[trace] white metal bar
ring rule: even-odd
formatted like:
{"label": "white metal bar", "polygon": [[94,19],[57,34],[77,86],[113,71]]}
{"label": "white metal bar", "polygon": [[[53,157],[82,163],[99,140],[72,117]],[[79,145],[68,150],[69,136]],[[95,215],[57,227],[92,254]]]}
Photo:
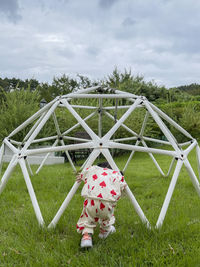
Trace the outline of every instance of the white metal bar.
{"label": "white metal bar", "polygon": [[111,155],[109,150],[107,149],[101,149],[101,151],[104,156],[114,171],[115,170],[119,170],[119,169],[114,161],[112,156]]}
{"label": "white metal bar", "polygon": [[[53,116],[53,118],[56,129],[58,136],[62,137],[60,136],[62,136],[61,133],[58,122],[54,111]],[[76,171],[76,169],[67,150],[66,149],[65,153],[68,159],[70,164],[74,171],[75,173]],[[60,139],[60,142],[62,146],[65,146],[65,144],[63,140],[64,139]]]}
{"label": "white metal bar", "polygon": [[[149,112],[147,111],[145,115],[144,120],[142,124],[142,125],[139,135],[142,138],[141,141],[144,147],[148,147],[143,139],[143,135],[147,122],[149,116]],[[153,153],[148,153],[150,157],[154,163],[156,167],[163,177],[164,176],[165,176],[164,172],[162,170],[157,161],[152,154]]]}
{"label": "white metal bar", "polygon": [[[140,96],[130,93],[129,94],[131,98],[139,98]],[[122,91],[114,89],[117,94],[124,94],[124,91]]]}
{"label": "white metal bar", "polygon": [[79,138],[67,136],[63,136],[63,139],[72,140],[84,142],[89,142],[92,140],[90,139]]}
{"label": "white metal bar", "polygon": [[77,120],[80,124],[91,137],[92,139],[96,140],[100,139],[99,138],[91,129],[79,115],[71,106],[64,98],[62,101],[63,103],[66,107]]}
{"label": "white metal bar", "polygon": [[40,116],[40,114],[44,112],[46,110],[51,106],[53,105],[53,103],[57,100],[53,100],[53,101],[44,106],[44,107],[30,117],[24,122],[20,125],[13,131],[9,134],[8,138],[9,138],[17,133],[24,128],[33,121]]}
{"label": "white metal bar", "polygon": [[35,213],[37,219],[40,226],[42,226],[44,225],[44,221],[41,213],[40,208],[38,204],[36,196],[30,179],[26,166],[25,162],[23,158],[21,158],[20,160],[19,158],[19,163],[22,170],[22,171],[27,188],[30,196],[31,200]]}
{"label": "white metal bar", "polygon": [[15,156],[14,154],[5,172],[4,173],[0,182],[0,194],[2,193],[10,177],[10,176],[14,169],[18,161],[17,160],[16,154]]}
{"label": "white metal bar", "polygon": [[[36,169],[36,174],[38,174],[41,169],[46,161],[50,154],[50,152],[46,154],[41,163],[37,170]],[[59,139],[55,140],[54,144],[51,146],[54,147],[58,144],[58,140]]]}
{"label": "white metal bar", "polygon": [[[131,107],[131,105],[128,105],[124,106],[118,106],[118,109],[127,109]],[[103,110],[112,110],[116,108],[113,106],[109,106],[107,107],[103,107]]]}
{"label": "white metal bar", "polygon": [[[92,164],[87,162],[91,162],[91,161],[95,156],[96,158],[95,159],[99,156],[100,152],[101,151],[97,149],[93,149],[93,150],[83,164],[80,169],[82,169],[80,170],[87,168],[84,166],[89,166]],[[98,151],[98,155],[97,152],[96,151]]]}
{"label": "white metal bar", "polygon": [[[70,156],[67,150],[66,149],[65,153],[72,168],[73,168],[74,172],[76,172],[76,169]],[[60,142],[63,147],[65,144],[63,140],[61,138]]]}
{"label": "white metal bar", "polygon": [[196,156],[198,170],[199,176],[200,179],[200,149],[198,144],[196,147]]}
{"label": "white metal bar", "polygon": [[193,185],[195,188],[199,196],[200,196],[200,185],[198,180],[189,162],[187,158],[184,160],[184,164],[189,175],[193,184]]}
{"label": "white metal bar", "polygon": [[5,146],[3,142],[0,148],[0,174],[1,174],[3,162],[3,158],[5,149]]}
{"label": "white metal bar", "polygon": [[178,160],[177,165],[170,183],[167,194],[166,195],[159,217],[156,224],[156,228],[161,228],[162,225],[165,218],[166,213],[172,196],[177,180],[181,169],[183,164],[183,161],[179,159]]}
{"label": "white metal bar", "polygon": [[[141,137],[142,135],[142,138],[143,138],[142,134],[143,136],[143,133],[145,128],[146,122],[148,118],[147,115],[148,114],[146,111],[145,117],[143,122],[142,127],[139,134],[140,138],[138,141],[137,139],[135,146],[138,146],[140,142],[140,140],[142,140]],[[123,172],[125,172],[125,171],[128,166],[128,165],[132,158],[135,152],[136,151],[132,151],[123,169]]]}
{"label": "white metal bar", "polygon": [[39,124],[32,134],[31,135],[25,144],[22,150],[23,153],[26,149],[27,149],[38,134],[49,118],[52,114],[54,110],[55,110],[59,103],[58,101],[54,103],[45,115],[43,119]]}
{"label": "white metal bar", "polygon": [[98,115],[99,113],[98,122],[98,135],[101,139],[102,135],[102,99],[99,99],[99,108]]}
{"label": "white metal bar", "polygon": [[80,89],[75,92],[65,95],[61,96],[64,97],[70,97],[71,94],[77,94],[88,93],[96,90],[102,86],[95,86],[93,87],[86,88],[84,89]]}
{"label": "white metal bar", "polygon": [[59,126],[55,113],[55,110],[52,114],[53,119],[57,134],[59,135],[57,136],[61,136],[61,132]]}
{"label": "white metal bar", "polygon": [[21,146],[22,142],[19,142],[12,139],[9,139],[10,143],[18,146]]}
{"label": "white metal bar", "polygon": [[132,151],[130,154],[130,155],[122,171],[125,172],[126,168],[127,170],[128,165],[130,162],[135,152],[136,151]]}
{"label": "white metal bar", "polygon": [[[145,127],[147,122],[148,116],[148,112],[146,112],[144,120],[139,134],[140,137],[142,142],[144,142],[146,147],[147,147],[145,142],[141,139],[143,139],[143,135]],[[132,151],[123,169],[123,172],[125,172],[126,168],[127,168],[129,163],[133,156],[135,152],[136,151]],[[158,167],[160,172],[161,171],[162,174],[162,171],[158,165],[156,161],[156,163],[154,162],[156,165],[157,169]],[[151,153],[149,153],[150,156],[153,160],[154,161],[155,159]],[[138,146],[140,142],[138,139],[135,145]]]}
{"label": "white metal bar", "polygon": [[27,155],[42,154],[42,153],[55,152],[63,151],[67,150],[67,151],[71,150],[75,150],[85,148],[93,148],[93,142],[90,142],[86,143],[76,144],[61,146],[55,147],[43,148],[33,149],[29,149],[23,154]]}
{"label": "white metal bar", "polygon": [[98,157],[100,153],[99,149],[94,149],[90,155],[84,167],[84,169],[91,166],[96,159]]}
{"label": "white metal bar", "polygon": [[172,169],[175,161],[175,158],[172,159],[167,175],[165,176],[168,177],[171,172]]}
{"label": "white metal bar", "polygon": [[[124,124],[122,122],[121,126],[125,129],[132,134],[136,136],[137,136],[139,135]],[[115,121],[114,117],[109,113],[108,112],[104,112],[106,115],[114,121]],[[117,121],[118,123],[118,120]]]}
{"label": "white metal bar", "polygon": [[166,150],[151,148],[142,147],[134,145],[123,144],[115,142],[109,141],[109,147],[113,148],[117,148],[127,150],[131,150],[135,151],[151,153],[167,155],[175,157],[177,156],[177,153],[174,151]]}
{"label": "white metal bar", "polygon": [[[79,121],[78,123],[74,125],[74,126],[67,130],[63,133],[61,134],[63,135],[67,134],[76,128],[80,125]],[[85,121],[87,120],[96,114],[96,111],[92,113],[87,116],[87,117],[81,120]]]}
{"label": "white metal bar", "polygon": [[112,94],[78,94],[74,93],[73,95],[73,93],[66,96],[69,98],[93,98],[97,99],[101,98],[105,98],[109,99],[111,98],[115,99],[113,98],[128,98],[132,97],[132,95],[128,93],[120,94],[122,95]]}
{"label": "white metal bar", "polygon": [[142,124],[142,125],[139,135],[141,138],[143,136],[144,132],[147,122],[149,115],[149,114],[150,113],[146,112],[143,123]]}
{"label": "white metal bar", "polygon": [[172,144],[168,141],[161,140],[147,137],[143,136],[143,138],[145,141],[149,141],[153,142],[158,143],[169,145],[170,145]]}
{"label": "white metal bar", "polygon": [[193,139],[193,137],[184,129],[179,125],[172,119],[158,108],[154,105],[151,103],[149,103],[152,108],[164,119],[170,123],[172,125],[183,134],[189,138]]}
{"label": "white metal bar", "polygon": [[33,173],[29,162],[26,157],[25,161],[26,165],[28,168],[30,175],[33,176]]}
{"label": "white metal bar", "polygon": [[70,105],[74,108],[78,108],[85,109],[90,109],[94,110],[95,109],[96,111],[97,107],[92,106],[88,106],[74,105]]}
{"label": "white metal bar", "polygon": [[40,122],[41,122],[45,115],[47,111],[48,110],[44,111],[44,112],[41,116],[35,123],[25,137],[24,136],[23,142],[25,142],[30,136],[36,128]]}
{"label": "white metal bar", "polygon": [[[81,170],[84,169],[85,166],[89,158],[90,157],[88,157],[81,166],[80,168]],[[91,153],[90,156],[92,153],[91,151]]]}
{"label": "white metal bar", "polygon": [[191,144],[192,140],[190,140],[190,141],[182,143],[179,143],[179,146],[182,146],[180,147],[185,146]]}
{"label": "white metal bar", "polygon": [[144,101],[144,104],[151,115],[154,119],[161,130],[166,137],[169,141],[173,147],[177,152],[181,150],[178,147],[177,142],[175,138],[171,133],[167,127],[163,122],[161,118],[158,115],[152,108],[148,102],[149,101]]}
{"label": "white metal bar", "polygon": [[117,122],[107,133],[108,134],[104,135],[103,140],[109,140],[114,133],[114,132],[118,131],[117,130],[128,117],[130,115],[140,102],[142,100],[138,99],[137,99],[133,105],[129,108]]}
{"label": "white metal bar", "polygon": [[46,141],[48,141],[52,140],[57,139],[58,136],[56,135],[54,136],[52,136],[44,138],[36,139],[31,142],[34,143],[38,143]]}
{"label": "white metal bar", "polygon": [[[156,167],[163,177],[164,176],[165,176],[164,172],[163,171],[159,165],[155,158],[152,154],[153,153],[148,153],[150,157],[154,163]],[[144,147],[148,147],[145,142],[146,141],[142,140],[142,143]]]}
{"label": "white metal bar", "polygon": [[[87,162],[95,157],[95,155],[97,158],[99,156],[100,152],[100,150],[94,149],[93,150],[83,164],[80,169],[81,169],[81,170],[86,168],[84,167],[88,165]],[[98,155],[96,156],[96,155],[98,153],[95,151],[99,151]]]}
{"label": "white metal bar", "polygon": [[3,142],[8,146],[13,153],[17,153],[20,151],[10,143],[6,137]]}
{"label": "white metal bar", "polygon": [[119,142],[133,140],[137,140],[138,137],[129,137],[125,138],[122,138],[114,139],[115,142]]}
{"label": "white metal bar", "polygon": [[186,149],[184,151],[185,156],[187,156],[191,151],[197,144],[197,142],[195,139],[192,144]]}
{"label": "white metal bar", "polygon": [[125,190],[130,200],[134,207],[136,212],[142,221],[147,227],[149,229],[151,229],[151,226],[148,220],[142,210],[133,194],[128,186],[128,184],[125,188]]}
{"label": "white metal bar", "polygon": [[[128,165],[130,162],[135,152],[136,151],[132,151],[123,169],[123,172],[125,172],[126,168],[127,170]],[[141,141],[137,140],[135,146],[138,146],[140,142]]]}

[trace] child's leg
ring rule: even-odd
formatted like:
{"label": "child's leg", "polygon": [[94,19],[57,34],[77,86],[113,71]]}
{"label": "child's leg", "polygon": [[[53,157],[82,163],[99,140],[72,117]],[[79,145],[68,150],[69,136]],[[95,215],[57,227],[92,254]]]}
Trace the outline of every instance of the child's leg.
{"label": "child's leg", "polygon": [[112,227],[115,222],[115,218],[113,214],[112,217],[110,219],[106,220],[101,220],[100,223],[100,231],[101,233],[108,232],[108,230],[109,232],[111,225]]}
{"label": "child's leg", "polygon": [[115,223],[114,211],[114,207],[113,203],[108,202],[104,201],[102,202],[100,202],[100,218],[99,222],[100,226],[100,230],[101,232],[105,232],[109,231],[111,226]]}
{"label": "child's leg", "polygon": [[96,228],[97,221],[95,215],[96,215],[96,211],[95,207],[91,203],[91,199],[85,199],[84,204],[83,210],[79,219],[77,223],[77,232],[80,233],[85,234],[83,233],[93,234],[94,230],[95,226]]}

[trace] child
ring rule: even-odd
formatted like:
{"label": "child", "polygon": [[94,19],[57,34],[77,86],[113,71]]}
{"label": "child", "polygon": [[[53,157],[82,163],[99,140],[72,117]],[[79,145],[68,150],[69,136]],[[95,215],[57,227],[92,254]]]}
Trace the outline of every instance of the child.
{"label": "child", "polygon": [[77,181],[79,182],[84,181],[84,185],[81,194],[85,198],[83,210],[79,219],[77,223],[77,232],[82,233],[81,246],[82,248],[87,247],[92,247],[92,235],[98,222],[100,225],[100,231],[99,238],[105,238],[111,233],[115,232],[115,228],[113,225],[115,221],[114,212],[114,208],[121,195],[121,193],[124,189],[126,187],[126,183],[123,176],[119,171],[115,171],[111,169],[99,167],[100,166],[92,166],[77,175]]}

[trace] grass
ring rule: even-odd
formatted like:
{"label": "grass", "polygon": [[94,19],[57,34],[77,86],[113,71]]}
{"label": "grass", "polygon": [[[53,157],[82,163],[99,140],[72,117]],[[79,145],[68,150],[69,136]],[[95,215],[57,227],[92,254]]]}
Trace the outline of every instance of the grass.
{"label": "grass", "polygon": [[[51,230],[41,229],[38,225],[19,165],[13,173],[9,182],[0,197],[0,266],[128,266],[200,266],[200,200],[184,167],[179,177],[163,226],[160,230],[147,230],[140,220],[128,198],[124,197],[118,203],[115,215],[117,232],[105,240],[98,240],[98,227],[93,239],[94,249],[83,251],[79,248],[80,236],[76,231],[75,226],[81,212],[83,200],[80,195],[81,187],[76,194],[58,223],[56,229]],[[125,177],[127,182],[151,224],[155,225],[172,176],[165,178],[160,175],[148,155],[140,153],[136,153],[127,170]],[[52,166],[44,166],[40,173],[31,178],[44,219],[48,226],[72,185],[75,178],[71,169],[68,164]],[[165,172],[167,172],[170,162],[169,158],[157,155],[157,159]],[[126,160],[127,156],[122,156],[117,159],[118,164],[122,169]],[[195,158],[194,152],[189,158],[196,173]],[[38,166],[32,166],[34,172]],[[6,164],[2,167],[5,171]]]}

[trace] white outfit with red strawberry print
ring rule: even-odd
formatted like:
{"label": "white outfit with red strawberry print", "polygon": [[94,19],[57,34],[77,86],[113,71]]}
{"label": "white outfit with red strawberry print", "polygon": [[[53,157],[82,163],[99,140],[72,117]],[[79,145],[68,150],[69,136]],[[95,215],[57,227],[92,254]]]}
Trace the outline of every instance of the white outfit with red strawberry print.
{"label": "white outfit with red strawberry print", "polygon": [[107,231],[110,227],[115,221],[114,212],[114,208],[117,202],[121,196],[121,192],[122,192],[126,185],[124,178],[119,171],[115,171],[110,169],[104,168],[97,166],[91,166],[85,170],[81,173],[81,177],[85,184],[82,190],[81,195],[85,198],[83,210],[79,219],[77,223],[77,231],[84,234],[85,232],[93,234],[93,230],[96,226],[98,222],[102,231]]}

